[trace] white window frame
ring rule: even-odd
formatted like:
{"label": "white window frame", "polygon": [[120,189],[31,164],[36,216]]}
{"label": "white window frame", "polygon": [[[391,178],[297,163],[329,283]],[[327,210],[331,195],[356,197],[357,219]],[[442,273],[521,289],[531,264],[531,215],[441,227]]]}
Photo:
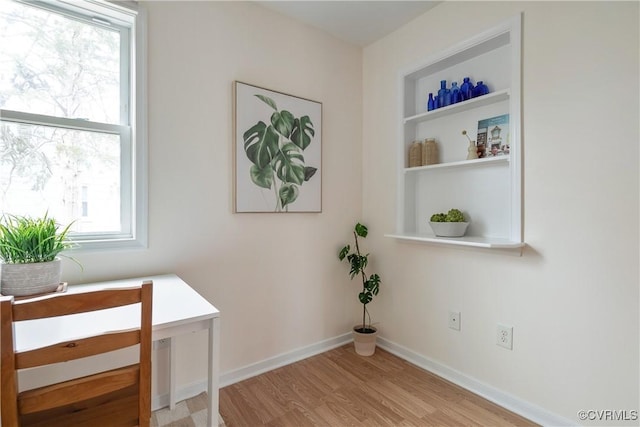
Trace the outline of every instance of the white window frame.
{"label": "white window frame", "polygon": [[136,2],[126,1],[111,2],[100,0],[85,0],[80,2],[76,0],[16,0],[87,22],[121,30],[121,91],[120,124],[111,124],[0,109],[0,120],[9,122],[58,127],[84,131],[96,131],[120,136],[121,150],[121,215],[122,231],[115,233],[77,233],[70,237],[79,245],[75,250],[117,249],[126,248],[147,248],[147,239],[148,218],[147,142],[146,37],[146,11],[143,6]]}

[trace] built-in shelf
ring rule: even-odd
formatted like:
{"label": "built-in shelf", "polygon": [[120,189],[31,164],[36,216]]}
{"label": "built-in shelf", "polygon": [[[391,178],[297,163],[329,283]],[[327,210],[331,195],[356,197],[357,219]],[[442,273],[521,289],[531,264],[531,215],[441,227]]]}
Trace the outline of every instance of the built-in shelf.
{"label": "built-in shelf", "polygon": [[504,101],[509,99],[509,90],[504,90],[495,92],[445,107],[434,110],[421,113],[404,119],[404,124],[425,122],[431,120],[437,119],[444,116],[454,114]]}
{"label": "built-in shelf", "polygon": [[405,173],[417,173],[436,169],[470,167],[477,167],[491,163],[508,163],[510,159],[510,155],[500,155],[500,156],[480,158],[481,159],[467,160],[423,166],[408,168],[403,169]]}
{"label": "built-in shelf", "polygon": [[447,237],[439,237],[432,235],[389,234],[384,236],[402,240],[406,240],[425,243],[432,243],[481,248],[494,249],[516,249],[524,247],[526,243],[515,241],[511,241],[506,239],[500,238],[469,236],[455,238]]}
{"label": "built-in shelf", "polygon": [[[521,15],[517,15],[472,38],[433,55],[420,64],[410,68],[400,78],[397,151],[398,155],[397,167],[398,189],[396,230],[386,236],[399,240],[458,247],[492,249],[521,254],[525,244],[522,238],[521,63]],[[490,87],[491,93],[431,111],[424,111],[430,94],[436,94],[443,80],[449,88],[452,81],[460,82],[467,76],[475,85],[481,80]],[[460,209],[470,222],[467,236],[459,238],[444,238],[433,235],[427,220],[435,213],[445,212],[453,208]],[[496,127],[491,130],[495,135],[487,134],[487,155],[494,142],[498,147],[500,155],[466,161],[471,141],[478,140],[478,123],[491,118],[501,118],[505,124],[504,116],[508,116],[508,126]],[[433,139],[437,142],[439,164],[409,168],[409,152],[413,143]]]}

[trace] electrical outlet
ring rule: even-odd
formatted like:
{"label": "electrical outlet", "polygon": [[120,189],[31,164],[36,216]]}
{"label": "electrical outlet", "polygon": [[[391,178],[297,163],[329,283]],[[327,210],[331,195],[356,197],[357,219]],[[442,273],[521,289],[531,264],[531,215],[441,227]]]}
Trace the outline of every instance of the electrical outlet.
{"label": "electrical outlet", "polygon": [[499,324],[497,326],[497,338],[496,345],[512,350],[513,346],[513,327]]}
{"label": "electrical outlet", "polygon": [[460,316],[460,312],[450,311],[449,312],[449,317],[448,322],[449,328],[460,331],[460,320],[461,320]]}

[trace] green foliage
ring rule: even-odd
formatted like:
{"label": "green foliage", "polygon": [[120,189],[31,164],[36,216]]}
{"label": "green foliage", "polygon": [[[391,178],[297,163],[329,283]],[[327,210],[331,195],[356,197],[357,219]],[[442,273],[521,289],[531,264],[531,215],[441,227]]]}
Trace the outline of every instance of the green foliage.
{"label": "green foliage", "polygon": [[311,142],[311,140],[315,134],[313,124],[308,116],[304,116],[299,119],[295,119],[293,129],[291,135],[291,139],[297,146],[303,150],[306,149]]}
{"label": "green foliage", "polygon": [[279,190],[279,197],[281,206],[285,206],[291,203],[296,200],[299,192],[299,190],[297,186],[293,184],[288,183],[284,183]]}
{"label": "green foliage", "polygon": [[447,214],[441,213],[437,213],[432,215],[430,219],[431,222],[465,222],[464,215],[460,210],[456,209],[450,209]]}
{"label": "green foliage", "polygon": [[272,125],[276,128],[277,132],[284,136],[288,138],[291,134],[294,124],[295,117],[288,111],[284,110],[281,112],[274,112],[271,117],[271,121]]}
{"label": "green foliage", "polygon": [[362,255],[360,251],[358,237],[362,238],[366,238],[368,234],[368,229],[364,224],[357,223],[353,231],[355,246],[355,250],[351,251],[351,246],[347,244],[339,252],[338,257],[340,261],[347,260],[350,265],[349,277],[352,279],[360,274],[362,281],[362,289],[358,296],[359,301],[363,304],[363,314],[362,329],[372,328],[370,318],[368,326],[366,323],[367,310],[366,305],[372,301],[374,296],[378,295],[381,279],[379,275],[375,273],[369,276],[366,274],[365,269],[368,264],[368,258],[369,254]]}
{"label": "green foliage", "polygon": [[460,210],[456,209],[450,209],[447,214],[446,217],[446,222],[464,222],[464,216]]}
{"label": "green foliage", "polygon": [[252,182],[261,188],[274,189],[276,196],[276,211],[287,210],[289,205],[297,199],[299,192],[299,187],[312,178],[317,173],[317,168],[305,165],[303,152],[311,143],[315,132],[312,122],[308,116],[297,118],[290,112],[286,110],[278,111],[275,101],[268,97],[256,94],[255,96],[273,109],[269,125],[260,121],[243,133],[244,147],[247,158],[253,163],[249,172]]}
{"label": "green foliage", "polygon": [[272,164],[276,171],[277,177],[284,183],[291,183],[301,185],[304,181],[305,176],[304,165],[304,159],[298,147],[290,142],[282,146],[274,158]]}
{"label": "green foliage", "polygon": [[368,233],[368,228],[365,226],[359,223],[355,225],[355,233],[359,236],[365,238],[367,237]]}
{"label": "green foliage", "polygon": [[269,166],[272,160],[278,152],[278,134],[272,126],[267,126],[264,122],[260,121],[243,134],[244,144],[244,148],[249,160],[261,169]]}
{"label": "green foliage", "polygon": [[255,96],[264,102],[272,108],[277,111],[277,106],[275,102],[272,99],[262,95],[256,94]]}
{"label": "green foliage", "polygon": [[273,175],[274,177],[273,169],[269,166],[261,168],[254,164],[250,169],[250,174],[252,181],[257,185],[264,188],[270,189],[273,183]]}
{"label": "green foliage", "polygon": [[0,257],[5,263],[14,264],[32,263],[53,261],[61,252],[75,246],[67,240],[70,224],[61,230],[59,225],[45,213],[43,217],[37,218],[9,215],[4,215],[0,224]]}
{"label": "green foliage", "polygon": [[305,166],[304,171],[304,181],[309,181],[315,174],[317,172],[317,168],[313,167]]}
{"label": "green foliage", "polygon": [[431,222],[445,222],[446,220],[446,214],[442,213],[435,213],[437,214],[433,214],[430,219]]}

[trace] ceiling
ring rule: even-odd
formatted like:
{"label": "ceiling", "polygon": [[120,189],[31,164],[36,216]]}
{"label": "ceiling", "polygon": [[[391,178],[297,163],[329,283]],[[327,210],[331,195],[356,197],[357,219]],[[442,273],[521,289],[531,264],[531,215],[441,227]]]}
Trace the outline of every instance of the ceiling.
{"label": "ceiling", "polygon": [[342,40],[361,46],[365,46],[387,35],[441,2],[437,1],[416,0],[412,1],[370,1],[366,0],[354,1],[328,1],[301,0],[297,1],[258,1],[263,6],[323,30]]}

